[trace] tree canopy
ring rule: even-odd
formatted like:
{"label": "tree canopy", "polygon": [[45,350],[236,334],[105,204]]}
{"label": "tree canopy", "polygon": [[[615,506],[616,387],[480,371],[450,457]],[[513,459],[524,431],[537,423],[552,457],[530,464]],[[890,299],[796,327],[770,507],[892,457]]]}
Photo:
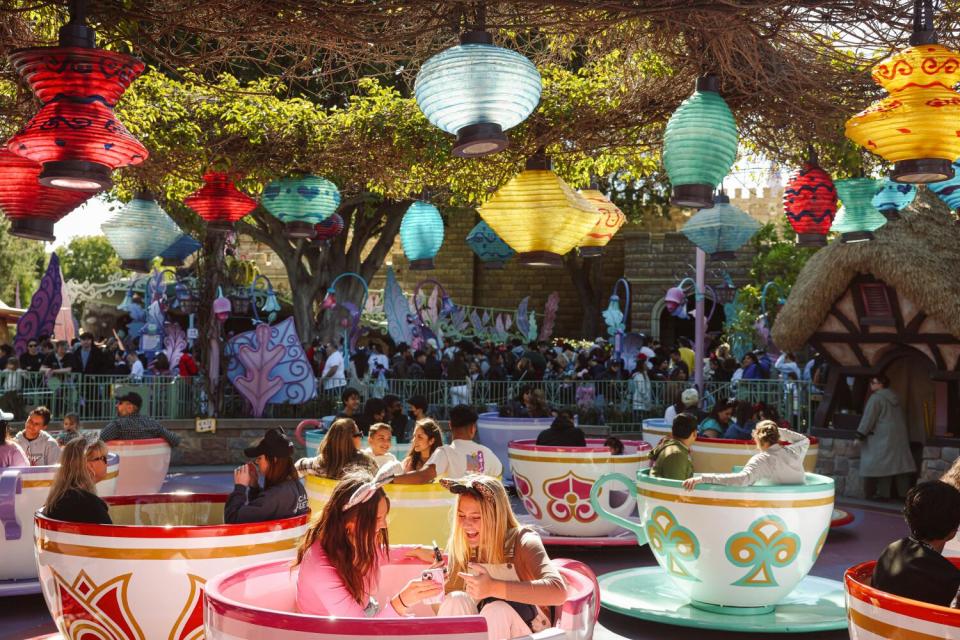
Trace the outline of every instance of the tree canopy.
{"label": "tree canopy", "polygon": [[57,251],[61,264],[61,269],[65,280],[71,281],[97,283],[104,283],[119,275],[123,274],[120,259],[105,236],[79,236],[71,239],[65,247]]}

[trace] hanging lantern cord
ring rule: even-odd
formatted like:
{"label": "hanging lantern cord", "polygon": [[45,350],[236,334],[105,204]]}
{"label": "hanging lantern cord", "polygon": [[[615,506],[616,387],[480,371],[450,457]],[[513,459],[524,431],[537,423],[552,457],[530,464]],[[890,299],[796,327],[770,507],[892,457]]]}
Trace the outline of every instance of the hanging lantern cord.
{"label": "hanging lantern cord", "polygon": [[486,31],[486,8],[484,2],[478,2],[476,8],[476,22],[475,29],[479,31]]}
{"label": "hanging lantern cord", "polygon": [[914,9],[913,32],[910,38],[910,44],[914,46],[928,44],[932,44],[938,41],[937,36],[933,24],[933,4],[932,0],[914,0]]}
{"label": "hanging lantern cord", "polygon": [[812,144],[807,144],[807,163],[813,165],[818,165],[818,156],[816,150]]}
{"label": "hanging lantern cord", "polygon": [[69,9],[70,17],[69,22],[61,27],[59,31],[59,44],[63,47],[95,48],[95,33],[93,29],[86,25],[87,5],[86,0],[69,0]]}

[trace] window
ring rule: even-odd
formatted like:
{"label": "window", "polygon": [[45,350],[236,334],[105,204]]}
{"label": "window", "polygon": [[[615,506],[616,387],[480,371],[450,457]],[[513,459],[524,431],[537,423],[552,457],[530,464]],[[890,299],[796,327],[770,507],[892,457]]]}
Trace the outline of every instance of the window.
{"label": "window", "polygon": [[896,322],[893,313],[889,290],[884,283],[861,283],[860,292],[864,310],[861,319],[861,325],[895,326]]}

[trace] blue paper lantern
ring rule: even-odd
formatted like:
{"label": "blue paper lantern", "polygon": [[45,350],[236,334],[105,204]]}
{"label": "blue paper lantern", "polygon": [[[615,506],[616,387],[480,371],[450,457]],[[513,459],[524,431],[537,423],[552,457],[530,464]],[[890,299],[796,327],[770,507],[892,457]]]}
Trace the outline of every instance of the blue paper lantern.
{"label": "blue paper lantern", "polygon": [[688,239],[713,259],[733,259],[736,251],[752,237],[761,227],[760,223],[738,208],[731,205],[728,196],[722,193],[714,197],[714,207],[701,210],[686,223],[681,231]]}
{"label": "blue paper lantern", "polygon": [[928,184],[927,187],[952,210],[960,209],[960,160],[953,163],[954,172],[954,177],[947,180]]}
{"label": "blue paper lantern", "polygon": [[191,236],[187,234],[183,234],[169,246],[159,254],[162,259],[162,266],[182,266],[186,258],[194,253],[201,248],[201,244]]}
{"label": "blue paper lantern", "polygon": [[525,120],[539,103],[541,91],[541,77],[534,64],[521,54],[492,44],[492,36],[484,31],[469,31],[461,35],[461,43],[429,58],[420,69],[415,82],[415,96],[418,106],[429,121],[442,130],[458,136],[452,153],[461,157],[477,157],[500,151],[509,145],[504,132]]}
{"label": "blue paper lantern", "polygon": [[511,258],[516,252],[499,237],[496,233],[485,221],[481,221],[472,229],[466,237],[466,242],[478,257],[486,269],[503,269],[505,261]]}
{"label": "blue paper lantern", "polygon": [[876,195],[881,187],[881,181],[870,178],[861,177],[841,180],[837,180],[835,184],[839,198],[843,206],[839,210],[830,231],[839,232],[841,242],[846,243],[860,242],[872,240],[874,231],[885,224],[887,220],[876,208],[873,203]]}
{"label": "blue paper lantern", "polygon": [[432,204],[422,201],[415,201],[408,209],[402,219],[399,232],[402,246],[405,255],[410,262],[410,268],[414,270],[429,270],[434,268],[433,259],[439,251],[444,238],[444,229],[442,217],[438,209]]}
{"label": "blue paper lantern", "polygon": [[340,205],[341,195],[336,185],[328,180],[311,174],[299,177],[290,177],[272,181],[265,187],[262,197],[262,204],[270,213],[285,223],[284,235],[291,238],[313,238],[316,234],[316,226],[335,212]]}
{"label": "blue paper lantern", "polygon": [[150,269],[150,262],[173,243],[181,234],[181,230],[157,203],[149,193],[139,193],[118,213],[101,225],[101,230],[120,257],[123,268],[147,273]]}
{"label": "blue paper lantern", "polygon": [[887,220],[895,220],[900,218],[899,212],[913,202],[918,191],[914,184],[900,183],[887,178],[880,190],[872,199],[872,205],[883,214]]}

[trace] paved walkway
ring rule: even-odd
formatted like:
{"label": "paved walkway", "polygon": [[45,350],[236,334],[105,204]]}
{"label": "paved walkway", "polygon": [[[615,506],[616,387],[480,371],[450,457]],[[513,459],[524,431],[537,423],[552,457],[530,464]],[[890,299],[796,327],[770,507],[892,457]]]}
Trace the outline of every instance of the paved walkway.
{"label": "paved walkway", "polygon": [[[853,564],[876,558],[889,541],[906,535],[906,528],[897,505],[875,505],[860,501],[839,504],[855,516],[855,521],[848,526],[832,530],[825,546],[811,574],[841,581],[844,570]],[[603,610],[594,636],[595,640],[619,640],[623,638],[641,640],[695,639],[699,640],[744,639],[743,633],[704,631],[645,622]],[[57,631],[48,614],[42,595],[6,598],[0,603],[4,611],[0,628],[0,640],[19,640]],[[548,550],[556,557],[570,557],[587,563],[598,574],[639,566],[652,566],[657,563],[647,547],[591,549],[571,547],[567,548],[552,547]],[[186,467],[173,470],[164,486],[164,491],[185,490],[197,492],[226,492],[232,488],[232,471],[226,467]],[[791,636],[800,640],[837,640],[849,637],[845,631]]]}

